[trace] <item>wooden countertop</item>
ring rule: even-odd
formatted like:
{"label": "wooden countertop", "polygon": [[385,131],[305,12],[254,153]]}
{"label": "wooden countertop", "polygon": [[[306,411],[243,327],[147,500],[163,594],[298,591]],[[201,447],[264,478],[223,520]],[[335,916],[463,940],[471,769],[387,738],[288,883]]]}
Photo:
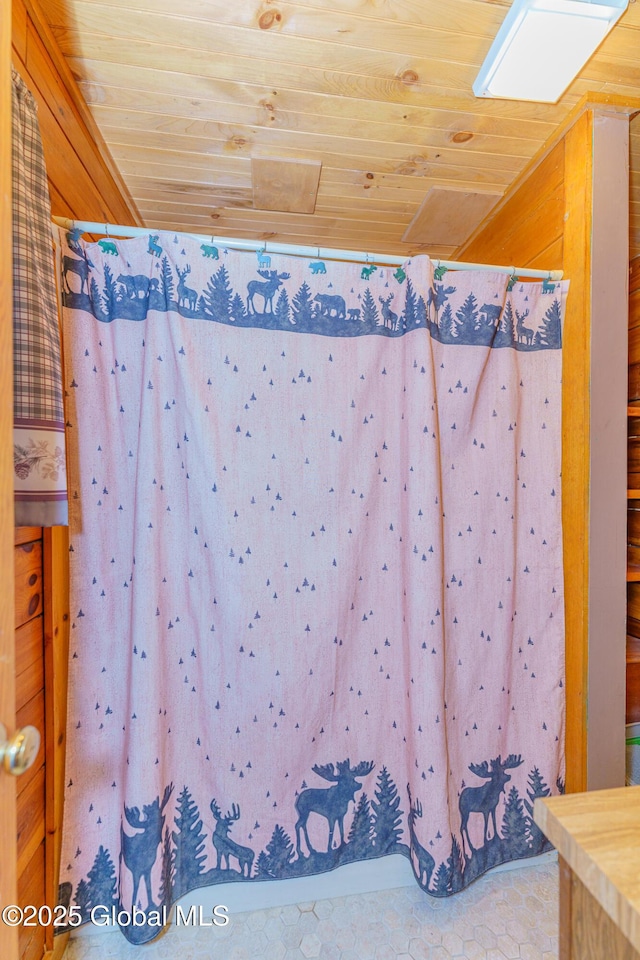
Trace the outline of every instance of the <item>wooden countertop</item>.
{"label": "wooden countertop", "polygon": [[640,952],[640,786],[620,788],[554,797],[536,800],[534,808],[534,820],[556,848],[561,856],[638,952]]}

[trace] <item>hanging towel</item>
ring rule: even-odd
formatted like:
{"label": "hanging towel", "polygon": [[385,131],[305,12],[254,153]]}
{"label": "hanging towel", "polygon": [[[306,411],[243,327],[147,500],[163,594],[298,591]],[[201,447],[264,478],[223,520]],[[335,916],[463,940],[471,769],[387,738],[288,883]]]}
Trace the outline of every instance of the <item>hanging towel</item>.
{"label": "hanging towel", "polygon": [[16,525],[54,526],[67,523],[67,502],[64,421],[61,377],[61,356],[51,228],[51,212],[45,163],[37,118],[37,105],[21,77],[12,70],[12,171],[14,383],[14,480]]}

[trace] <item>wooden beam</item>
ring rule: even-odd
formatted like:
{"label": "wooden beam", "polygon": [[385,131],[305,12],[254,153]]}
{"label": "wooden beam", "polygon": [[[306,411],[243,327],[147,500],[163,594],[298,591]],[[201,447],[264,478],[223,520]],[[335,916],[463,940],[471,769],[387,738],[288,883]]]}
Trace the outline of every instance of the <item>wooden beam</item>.
{"label": "wooden beam", "polygon": [[563,331],[563,394],[572,401],[564,402],[562,423],[563,535],[565,589],[566,675],[566,716],[567,792],[578,792],[587,789],[587,723],[588,614],[589,541],[588,530],[590,431],[589,378],[591,358],[589,286],[591,244],[591,214],[593,171],[592,142],[593,116],[590,111],[583,114],[565,137],[565,216],[563,269],[570,280]]}

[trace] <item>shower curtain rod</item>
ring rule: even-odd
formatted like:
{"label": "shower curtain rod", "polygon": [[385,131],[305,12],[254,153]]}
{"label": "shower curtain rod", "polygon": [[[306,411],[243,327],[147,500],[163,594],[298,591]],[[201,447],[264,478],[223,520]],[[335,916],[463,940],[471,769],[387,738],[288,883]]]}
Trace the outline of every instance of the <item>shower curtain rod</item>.
{"label": "shower curtain rod", "polygon": [[[201,235],[176,231],[159,231],[165,233],[178,232],[190,238],[207,244],[260,253],[282,254],[310,258],[371,263],[389,266],[401,266],[410,256],[400,257],[326,248],[262,242],[222,237],[211,235]],[[512,276],[561,281],[564,271],[552,270],[541,270],[502,265],[495,265],[431,258],[436,267],[455,270],[486,270],[504,273]],[[68,230],[78,230],[84,233],[99,233],[111,237],[129,238],[153,235],[153,229],[76,220],[55,216],[51,218],[56,225]]]}

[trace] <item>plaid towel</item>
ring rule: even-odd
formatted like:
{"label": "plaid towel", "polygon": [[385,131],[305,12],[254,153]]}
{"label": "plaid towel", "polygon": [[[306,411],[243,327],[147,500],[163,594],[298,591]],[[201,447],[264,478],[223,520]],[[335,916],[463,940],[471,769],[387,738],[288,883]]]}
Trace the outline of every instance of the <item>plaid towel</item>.
{"label": "plaid towel", "polygon": [[14,380],[14,477],[16,525],[50,526],[67,523],[67,503],[64,419],[61,378],[61,359],[54,263],[51,235],[51,216],[46,169],[37,118],[37,105],[23,80],[14,69],[12,91],[12,161]]}

